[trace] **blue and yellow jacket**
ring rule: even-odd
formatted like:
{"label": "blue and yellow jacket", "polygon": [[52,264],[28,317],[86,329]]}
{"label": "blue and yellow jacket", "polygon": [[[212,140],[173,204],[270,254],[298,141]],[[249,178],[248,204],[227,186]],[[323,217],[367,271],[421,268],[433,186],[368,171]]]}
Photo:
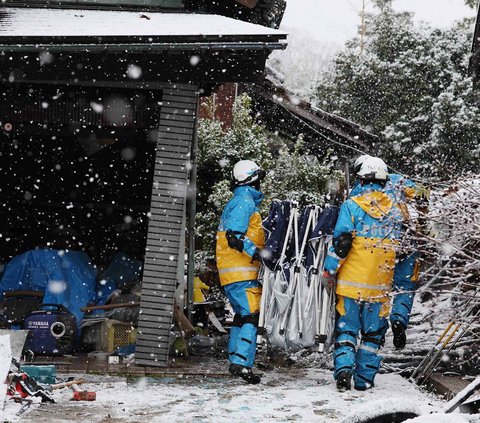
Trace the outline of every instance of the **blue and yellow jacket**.
{"label": "blue and yellow jacket", "polygon": [[[414,199],[421,189],[414,182],[402,175],[398,174],[389,174],[389,179],[384,190],[392,199],[395,204],[400,208],[403,217],[405,221],[409,220],[410,216],[408,211],[407,204],[410,200]],[[361,186],[357,179],[350,193],[350,197],[356,196],[362,192],[360,190]]]}
{"label": "blue and yellow jacket", "polygon": [[[251,260],[257,248],[263,248],[265,243],[265,235],[258,207],[263,199],[263,194],[250,186],[241,186],[235,188],[233,198],[229,200],[223,211],[220,222],[217,234],[216,252],[217,266],[219,271],[220,281],[222,286],[237,282],[257,279],[260,266],[260,262]],[[235,232],[239,238],[243,239],[244,248],[242,253],[229,247],[226,237],[226,230],[231,230]]]}
{"label": "blue and yellow jacket", "polygon": [[325,262],[325,270],[332,274],[337,274],[336,294],[358,300],[373,302],[386,302],[391,289],[395,265],[395,249],[400,237],[402,216],[398,207],[380,185],[374,183],[356,187],[356,195],[344,202],[340,209],[339,217],[334,230],[334,245],[342,234],[352,234],[352,240],[351,247],[344,259],[338,257],[333,246],[330,249]]}

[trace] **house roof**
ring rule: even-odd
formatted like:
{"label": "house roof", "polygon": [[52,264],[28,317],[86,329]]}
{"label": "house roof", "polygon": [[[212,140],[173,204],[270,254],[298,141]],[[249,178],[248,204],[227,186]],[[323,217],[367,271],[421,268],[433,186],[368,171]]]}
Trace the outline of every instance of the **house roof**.
{"label": "house roof", "polygon": [[[285,32],[217,15],[178,13],[146,12],[102,10],[40,8],[21,8],[5,7],[0,9],[0,46],[10,43],[21,44],[30,40],[47,40],[51,44],[68,41],[76,42],[97,40],[103,43],[113,39],[117,42],[141,38],[145,44],[154,45],[159,42],[217,42],[228,43],[241,41],[248,42],[271,42],[270,48],[284,48],[278,42],[287,37]],[[245,50],[250,47],[245,45]]]}
{"label": "house roof", "polygon": [[260,113],[265,124],[273,130],[282,132],[290,136],[295,137],[302,132],[312,148],[321,151],[328,148],[348,157],[358,155],[358,151],[367,152],[380,140],[377,136],[368,132],[355,123],[336,115],[324,111],[301,99],[293,93],[267,79],[261,84],[254,84],[247,89],[253,100],[256,111]]}
{"label": "house roof", "polygon": [[125,81],[127,65],[132,63],[143,71],[137,80],[137,84],[164,82],[192,83],[201,86],[228,81],[255,81],[263,79],[265,62],[272,49],[285,49],[287,33],[280,31],[218,15],[159,12],[32,7],[27,8],[0,6],[0,53],[5,52],[10,54],[0,54],[0,78],[7,76],[9,81],[14,80],[69,81],[82,83],[86,81]]}

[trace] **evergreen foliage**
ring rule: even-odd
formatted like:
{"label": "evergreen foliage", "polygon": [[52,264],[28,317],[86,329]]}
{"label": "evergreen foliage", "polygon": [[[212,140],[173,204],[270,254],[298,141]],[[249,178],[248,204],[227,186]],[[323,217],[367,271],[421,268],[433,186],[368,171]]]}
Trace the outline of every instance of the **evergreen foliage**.
{"label": "evergreen foliage", "polygon": [[377,14],[368,16],[365,44],[361,55],[359,38],[351,40],[343,51],[338,54],[331,69],[323,77],[317,91],[319,106],[358,123],[384,139],[379,152],[393,167],[413,175],[448,177],[451,175],[476,169],[479,150],[477,134],[480,121],[479,98],[468,75],[468,66],[474,22],[466,20],[449,29],[433,29],[427,26],[414,23],[410,13],[396,13],[387,2],[381,1]]}
{"label": "evergreen foliage", "polygon": [[465,4],[472,8],[476,8],[478,7],[480,2],[478,1],[480,0],[465,0]]}
{"label": "evergreen foliage", "polygon": [[[231,186],[231,169],[238,160],[247,159],[253,160],[268,172],[266,179],[262,184],[262,191],[265,195],[261,212],[265,216],[273,199],[291,199],[303,204],[315,204],[322,205],[330,199],[330,195],[339,191],[339,181],[342,176],[340,172],[333,170],[329,163],[321,163],[317,157],[310,155],[301,135],[292,147],[285,140],[268,132],[251,114],[251,99],[246,95],[241,95],[236,100],[234,110],[234,119],[232,128],[223,130],[219,121],[212,119],[201,119],[199,126],[198,181],[198,192],[196,224],[197,247],[213,255],[217,228],[223,208],[232,195]],[[213,116],[213,110],[209,111]]]}

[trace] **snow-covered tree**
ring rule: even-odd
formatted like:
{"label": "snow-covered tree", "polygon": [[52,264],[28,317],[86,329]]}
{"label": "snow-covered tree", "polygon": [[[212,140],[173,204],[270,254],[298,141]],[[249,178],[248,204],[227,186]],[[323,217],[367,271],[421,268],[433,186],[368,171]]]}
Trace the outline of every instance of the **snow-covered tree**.
{"label": "snow-covered tree", "polygon": [[476,8],[478,7],[480,2],[478,1],[480,0],[464,0],[466,5],[470,6],[472,8]]}
{"label": "snow-covered tree", "polygon": [[261,187],[265,197],[261,208],[264,217],[273,199],[291,199],[303,204],[315,204],[322,205],[330,199],[330,195],[338,193],[341,174],[331,168],[328,163],[324,164],[310,154],[301,135],[293,146],[282,138],[268,132],[251,114],[251,99],[246,95],[242,95],[235,101],[233,127],[224,131],[219,121],[208,119],[201,120],[199,127],[198,182],[198,212],[196,218],[196,229],[197,239],[202,250],[213,253],[217,228],[222,210],[232,194],[231,177],[230,172],[236,161],[243,159],[253,160],[269,172]]}
{"label": "snow-covered tree", "polygon": [[391,165],[411,174],[446,177],[452,174],[476,169],[479,150],[476,133],[480,123],[479,98],[468,75],[468,66],[474,22],[468,20],[458,23],[449,29],[437,29],[415,23],[409,13],[396,13],[388,3],[383,1],[378,13],[368,17],[363,53],[360,54],[359,39],[355,38],[349,42],[344,50],[337,55],[332,67],[323,77],[317,91],[319,106],[356,122],[384,139],[379,151]]}
{"label": "snow-covered tree", "polygon": [[[246,94],[237,98],[234,105],[233,124],[229,130],[223,130],[220,120],[204,119],[200,121],[198,133],[199,138],[198,161],[198,191],[197,206],[198,210],[196,224],[197,237],[203,249],[213,251],[215,243],[215,237],[221,211],[231,194],[230,187],[230,173],[233,166],[237,161],[244,159],[254,160],[265,169],[269,169],[273,164],[270,143],[265,128],[258,124],[250,114],[251,99]],[[213,104],[206,104],[210,115],[214,116]]]}

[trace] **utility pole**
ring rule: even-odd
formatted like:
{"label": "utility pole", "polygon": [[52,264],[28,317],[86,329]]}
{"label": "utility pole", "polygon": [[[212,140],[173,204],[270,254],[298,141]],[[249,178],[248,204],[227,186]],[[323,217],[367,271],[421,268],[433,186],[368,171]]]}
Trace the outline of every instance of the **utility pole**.
{"label": "utility pole", "polygon": [[363,55],[365,44],[365,35],[366,31],[365,18],[365,0],[362,0],[361,20],[360,35],[360,54]]}

